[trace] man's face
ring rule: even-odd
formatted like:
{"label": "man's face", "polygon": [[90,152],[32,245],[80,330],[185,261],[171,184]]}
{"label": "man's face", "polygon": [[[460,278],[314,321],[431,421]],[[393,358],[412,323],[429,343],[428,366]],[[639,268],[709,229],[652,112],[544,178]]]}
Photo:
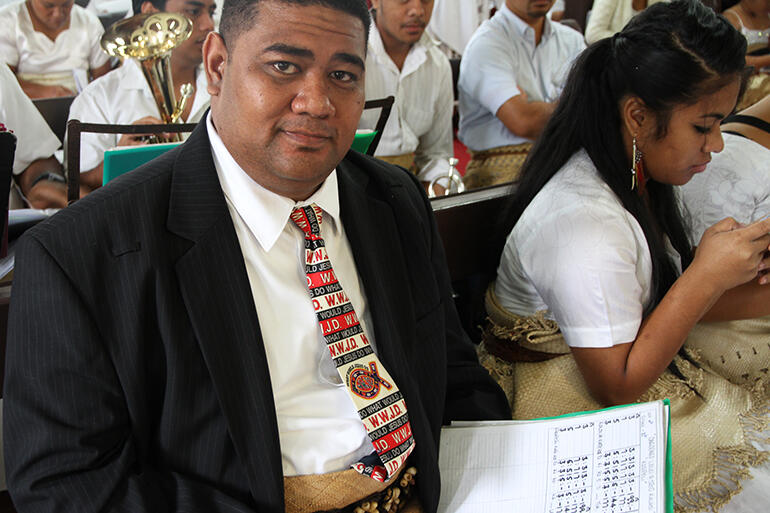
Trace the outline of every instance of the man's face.
{"label": "man's face", "polygon": [[532,21],[545,16],[552,6],[555,0],[506,0],[507,7],[518,16],[526,21]]}
{"label": "man's face", "polygon": [[31,0],[29,4],[36,18],[43,24],[46,29],[53,31],[57,31],[65,29],[69,25],[70,13],[75,0]]}
{"label": "man's face", "polygon": [[[202,59],[202,46],[208,33],[214,29],[213,15],[216,9],[216,2],[212,0],[167,0],[165,7],[165,12],[182,14],[191,20],[193,24],[192,35],[173,50],[173,59],[178,62],[184,61],[192,65],[199,65]],[[144,2],[142,12],[150,12],[157,11],[150,2]]]}
{"label": "man's face", "polygon": [[238,164],[260,185],[280,195],[297,200],[309,197],[338,164],[350,147],[364,105],[364,64],[366,43],[363,23],[360,19],[337,10],[317,5],[302,6],[271,0],[262,0],[253,24],[225,46],[220,34],[210,33],[203,48],[211,104],[212,120],[223,142]]}
{"label": "man's face", "polygon": [[376,24],[386,44],[390,41],[410,45],[418,41],[422,35],[429,21],[433,10],[434,0],[373,0],[372,4],[376,11]]}

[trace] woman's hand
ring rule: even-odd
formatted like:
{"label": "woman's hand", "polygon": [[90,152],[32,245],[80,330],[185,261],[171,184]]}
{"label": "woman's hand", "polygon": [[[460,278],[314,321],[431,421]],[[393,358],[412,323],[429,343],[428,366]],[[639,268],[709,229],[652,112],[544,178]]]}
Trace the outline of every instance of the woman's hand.
{"label": "woman's hand", "polygon": [[[743,226],[732,218],[726,218],[711,227],[704,232],[690,267],[700,275],[704,281],[717,287],[722,292],[752,280],[761,271],[770,267],[770,259],[766,258],[766,253],[770,245],[770,217],[747,226]],[[763,284],[767,279],[763,274]]]}

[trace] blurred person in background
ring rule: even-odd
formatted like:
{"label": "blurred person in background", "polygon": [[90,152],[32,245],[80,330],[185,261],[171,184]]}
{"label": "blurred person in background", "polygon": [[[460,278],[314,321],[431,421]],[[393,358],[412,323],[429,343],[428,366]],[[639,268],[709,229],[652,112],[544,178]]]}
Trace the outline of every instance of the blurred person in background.
{"label": "blurred person in background", "polygon": [[10,66],[25,93],[31,98],[72,96],[85,86],[90,78],[97,78],[110,70],[109,56],[101,50],[100,44],[103,28],[98,18],[93,14],[74,4],[74,0],[29,0],[0,7],[0,60]]}

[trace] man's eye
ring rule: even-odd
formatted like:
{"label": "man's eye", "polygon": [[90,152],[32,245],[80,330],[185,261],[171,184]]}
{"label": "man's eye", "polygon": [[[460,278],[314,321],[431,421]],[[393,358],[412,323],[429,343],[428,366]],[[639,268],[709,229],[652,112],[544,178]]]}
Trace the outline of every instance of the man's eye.
{"label": "man's eye", "polygon": [[334,80],[342,82],[353,82],[357,80],[357,76],[352,73],[345,71],[335,71],[331,73],[331,76]]}
{"label": "man's eye", "polygon": [[200,9],[189,9],[185,11],[185,14],[192,18],[197,18],[200,14],[201,13]]}
{"label": "man's eye", "polygon": [[285,74],[289,74],[296,73],[298,70],[297,66],[289,62],[283,61],[279,61],[272,64],[273,68],[281,73]]}

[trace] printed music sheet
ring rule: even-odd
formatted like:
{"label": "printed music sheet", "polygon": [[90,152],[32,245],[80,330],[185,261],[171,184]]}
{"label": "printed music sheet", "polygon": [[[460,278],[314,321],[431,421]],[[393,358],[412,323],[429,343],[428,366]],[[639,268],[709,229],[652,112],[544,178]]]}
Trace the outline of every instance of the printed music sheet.
{"label": "printed music sheet", "polygon": [[666,455],[668,431],[668,404],[659,401],[612,408],[588,413],[530,421],[461,422],[442,429],[439,459],[442,487],[439,509],[441,513],[488,513],[505,511],[549,513],[609,512],[616,513],[665,513],[668,509],[670,491],[666,487],[667,471],[670,476]]}

